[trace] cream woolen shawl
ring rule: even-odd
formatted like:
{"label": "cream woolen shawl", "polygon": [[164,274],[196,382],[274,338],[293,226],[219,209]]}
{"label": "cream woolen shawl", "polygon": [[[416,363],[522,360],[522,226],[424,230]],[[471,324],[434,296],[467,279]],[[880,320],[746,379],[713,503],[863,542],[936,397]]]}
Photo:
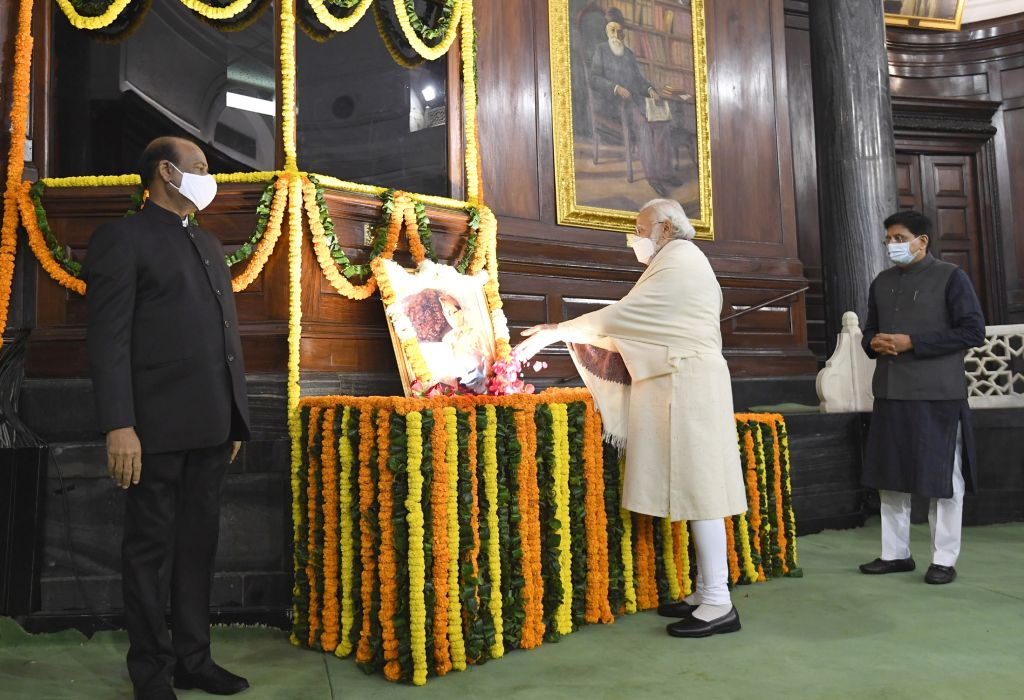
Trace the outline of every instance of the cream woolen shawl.
{"label": "cream woolen shawl", "polygon": [[[559,332],[570,348],[570,352],[601,413],[607,439],[627,447],[623,505],[630,510],[673,519],[712,519],[747,511],[735,430],[730,377],[721,349],[720,317],[722,302],[721,289],[706,257],[691,241],[673,240],[659,251],[631,291],[620,301],[559,325]],[[616,351],[628,372],[616,371]]]}

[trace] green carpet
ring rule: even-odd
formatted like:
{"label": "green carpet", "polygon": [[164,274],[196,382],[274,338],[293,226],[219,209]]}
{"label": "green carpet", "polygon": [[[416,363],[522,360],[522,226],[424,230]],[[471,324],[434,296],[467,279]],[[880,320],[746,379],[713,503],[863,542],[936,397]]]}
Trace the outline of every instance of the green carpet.
{"label": "green carpet", "polygon": [[[285,700],[340,698],[585,698],[592,700],[619,698],[741,698],[745,700],[875,698],[1024,698],[1024,604],[1023,523],[965,529],[958,581],[949,586],[927,586],[922,580],[929,553],[927,526],[914,526],[913,537],[919,568],[915,573],[870,577],[859,574],[855,566],[878,555],[878,519],[864,529],[823,533],[798,540],[803,579],[782,579],[733,590],[743,625],[741,633],[700,640],[675,640],[664,635],[664,621],[652,612],[621,618],[610,626],[593,626],[531,652],[513,651],[504,659],[428,682],[423,688],[390,684],[380,676],[365,676],[351,661],[291,647],[284,632],[257,628],[215,628],[214,657],[227,668],[247,676],[254,687],[240,697]],[[125,633],[99,633],[90,640],[75,632],[30,636],[8,619],[0,619],[0,698],[128,698],[131,692],[122,659],[127,645]],[[180,692],[182,698],[204,697],[199,691]]]}

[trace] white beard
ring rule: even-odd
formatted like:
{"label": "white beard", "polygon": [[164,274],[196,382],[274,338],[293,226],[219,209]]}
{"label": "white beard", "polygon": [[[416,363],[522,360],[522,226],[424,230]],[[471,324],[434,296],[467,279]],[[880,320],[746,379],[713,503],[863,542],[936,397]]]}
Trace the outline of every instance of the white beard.
{"label": "white beard", "polygon": [[618,39],[610,38],[608,41],[609,47],[612,52],[616,57],[620,57],[624,55],[625,48],[623,42]]}

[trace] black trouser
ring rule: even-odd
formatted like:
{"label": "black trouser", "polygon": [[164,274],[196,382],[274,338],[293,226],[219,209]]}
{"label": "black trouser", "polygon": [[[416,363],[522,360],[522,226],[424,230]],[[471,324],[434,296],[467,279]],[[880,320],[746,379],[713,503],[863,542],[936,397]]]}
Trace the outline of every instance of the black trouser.
{"label": "black trouser", "polygon": [[[126,625],[130,642],[127,663],[133,685],[138,690],[166,684],[174,672],[197,673],[210,666],[209,600],[219,529],[220,492],[230,453],[229,442],[218,447],[179,452],[143,455],[140,484],[129,487],[127,492],[122,557],[122,579]],[[164,616],[170,588],[172,639]]]}

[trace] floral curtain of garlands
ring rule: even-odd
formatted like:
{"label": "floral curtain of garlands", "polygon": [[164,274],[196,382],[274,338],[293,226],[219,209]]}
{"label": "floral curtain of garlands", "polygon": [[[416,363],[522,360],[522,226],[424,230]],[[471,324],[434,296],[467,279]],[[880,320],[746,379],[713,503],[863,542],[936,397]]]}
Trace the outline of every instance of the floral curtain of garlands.
{"label": "floral curtain of garlands", "polygon": [[[243,290],[258,276],[287,224],[289,272],[288,403],[293,465],[301,462],[300,422],[298,418],[303,218],[307,219],[316,256],[325,275],[339,293],[351,299],[367,299],[377,288],[369,265],[351,265],[338,243],[323,198],[323,187],[381,197],[383,207],[369,257],[392,257],[403,225],[414,243],[414,258],[433,257],[424,205],[466,211],[468,235],[465,249],[458,264],[461,270],[472,274],[486,267],[490,274],[488,299],[492,304],[492,313],[500,313],[500,298],[497,292],[496,220],[483,202],[478,135],[473,0],[446,0],[439,25],[429,28],[416,14],[413,0],[306,0],[321,22],[332,32],[347,32],[362,18],[373,3],[378,27],[382,27],[381,3],[391,2],[405,39],[424,61],[443,56],[459,36],[462,61],[464,110],[466,201],[404,193],[303,172],[297,168],[295,134],[295,44],[296,18],[293,2],[283,2],[280,11],[281,133],[286,157],[283,171],[217,174],[218,182],[267,183],[258,208],[258,222],[250,241],[226,258],[229,264],[243,266],[233,274],[233,289]],[[0,328],[6,328],[20,222],[26,231],[30,247],[47,274],[68,289],[84,295],[86,288],[78,267],[50,231],[40,197],[47,187],[86,187],[139,186],[139,175],[109,175],[45,179],[37,183],[23,181],[23,158],[30,90],[33,0],[20,0],[12,75],[11,142],[8,157],[0,245]],[[150,0],[141,0],[130,10],[131,0],[54,0],[74,27],[95,33],[111,26],[123,35],[132,28],[125,25],[130,11],[134,22],[141,21]],[[178,0],[205,21],[225,22],[250,20],[269,4],[261,0],[234,0],[219,2]],[[498,340],[498,356],[506,359],[510,348],[507,337]],[[393,56],[401,58],[385,31],[381,32]],[[361,284],[350,280],[365,275]]]}

